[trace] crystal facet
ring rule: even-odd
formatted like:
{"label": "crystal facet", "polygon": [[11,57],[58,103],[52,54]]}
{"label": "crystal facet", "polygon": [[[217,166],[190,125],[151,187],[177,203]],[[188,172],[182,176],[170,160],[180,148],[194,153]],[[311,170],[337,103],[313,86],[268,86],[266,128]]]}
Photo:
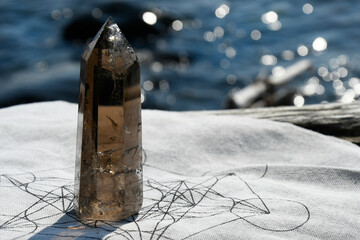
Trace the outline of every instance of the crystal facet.
{"label": "crystal facet", "polygon": [[82,55],[80,81],[76,160],[75,185],[75,207],[78,217],[85,220],[99,220],[118,221],[137,213],[140,209],[142,204],[142,173],[141,116],[141,103],[140,70],[136,55],[117,25],[110,17],[102,27]]}

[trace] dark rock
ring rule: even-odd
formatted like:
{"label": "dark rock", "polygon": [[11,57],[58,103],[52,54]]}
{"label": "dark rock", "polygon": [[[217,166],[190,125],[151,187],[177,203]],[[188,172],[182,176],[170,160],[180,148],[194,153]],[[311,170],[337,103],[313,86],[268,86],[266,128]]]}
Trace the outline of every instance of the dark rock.
{"label": "dark rock", "polygon": [[154,11],[157,16],[157,21],[155,25],[150,25],[144,22],[142,18],[143,13],[150,10],[127,3],[122,3],[119,2],[115,3],[110,3],[98,6],[97,7],[103,11],[103,18],[96,19],[89,13],[81,15],[76,18],[67,25],[65,27],[63,31],[63,36],[66,40],[84,43],[95,35],[102,24],[107,17],[110,16],[117,22],[122,32],[126,35],[130,42],[141,43],[148,43],[149,39],[149,36],[157,36],[166,33],[168,29],[171,25],[175,18],[167,14],[164,14],[161,10]]}
{"label": "dark rock", "polygon": [[79,17],[72,21],[70,24],[66,26],[63,33],[63,37],[67,40],[71,41],[75,41],[86,42],[92,36],[96,35],[96,34],[98,30],[102,26],[102,22],[99,20],[94,18],[90,15],[86,15]]}

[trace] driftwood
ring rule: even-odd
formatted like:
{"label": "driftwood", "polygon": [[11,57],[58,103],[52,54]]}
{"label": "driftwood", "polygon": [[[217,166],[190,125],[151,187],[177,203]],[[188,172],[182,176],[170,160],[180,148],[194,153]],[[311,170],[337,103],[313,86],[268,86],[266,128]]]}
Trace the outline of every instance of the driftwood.
{"label": "driftwood", "polygon": [[190,114],[213,115],[234,115],[262,119],[268,119],[282,122],[286,122],[327,135],[333,136],[348,140],[360,146],[360,102],[355,102],[350,104],[333,103],[327,104],[309,105],[301,107],[281,107],[263,108],[243,109],[225,110],[209,111],[187,112]]}
{"label": "driftwood", "polygon": [[253,83],[247,86],[242,89],[230,92],[228,97],[226,101],[226,108],[245,108],[263,106],[269,105],[264,102],[264,98],[266,98],[266,94],[276,95],[275,91],[278,87],[283,85],[289,82],[306,71],[312,68],[313,65],[311,61],[307,60],[301,60],[290,66],[286,68],[282,74],[274,75],[265,75],[261,72]]}

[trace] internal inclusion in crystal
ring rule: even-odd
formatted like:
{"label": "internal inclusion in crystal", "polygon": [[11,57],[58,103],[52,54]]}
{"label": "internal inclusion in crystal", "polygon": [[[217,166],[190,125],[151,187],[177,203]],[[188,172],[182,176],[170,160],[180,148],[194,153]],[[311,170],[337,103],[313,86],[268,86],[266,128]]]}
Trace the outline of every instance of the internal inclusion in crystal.
{"label": "internal inclusion in crystal", "polygon": [[142,181],[141,106],[140,69],[136,55],[119,28],[110,17],[102,27],[82,55],[81,66],[77,137],[75,184],[75,207],[78,217],[85,220],[99,220],[118,221],[137,213],[141,208],[143,196]]}

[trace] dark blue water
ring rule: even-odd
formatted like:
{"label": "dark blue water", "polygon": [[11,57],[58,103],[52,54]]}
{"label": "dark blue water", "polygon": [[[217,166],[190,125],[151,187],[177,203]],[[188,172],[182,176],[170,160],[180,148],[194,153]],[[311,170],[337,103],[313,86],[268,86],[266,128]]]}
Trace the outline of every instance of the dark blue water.
{"label": "dark blue water", "polygon": [[[301,1],[282,0],[272,1],[265,0],[223,1],[210,0],[156,1],[92,1],[68,0],[64,1],[16,0],[1,0],[0,8],[0,107],[27,102],[61,99],[76,102],[78,92],[79,60],[87,40],[111,14],[117,22],[141,59],[144,108],[154,108],[172,110],[222,109],[230,89],[241,88],[254,81],[259,71],[281,72],[283,68],[303,59],[311,59],[315,69],[300,76],[283,89],[290,89],[304,100],[305,104],[336,101],[351,102],[360,95],[360,13],[360,1],[337,1],[333,0]],[[154,25],[144,23],[143,12],[154,12],[158,19]]]}

